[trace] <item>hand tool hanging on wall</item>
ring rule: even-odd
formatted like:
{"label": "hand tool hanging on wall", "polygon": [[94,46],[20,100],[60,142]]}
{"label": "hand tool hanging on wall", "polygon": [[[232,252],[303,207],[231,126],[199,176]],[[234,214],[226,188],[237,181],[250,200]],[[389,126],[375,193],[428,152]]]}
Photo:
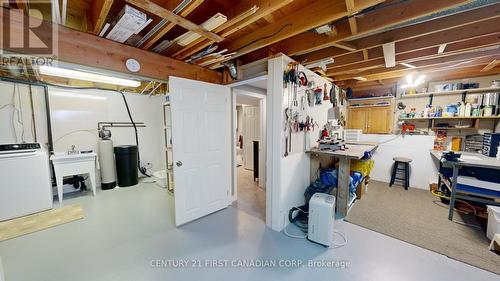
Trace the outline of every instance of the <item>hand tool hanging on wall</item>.
{"label": "hand tool hanging on wall", "polygon": [[327,90],[327,85],[325,82],[323,89],[323,100],[325,101],[329,100],[329,98]]}
{"label": "hand tool hanging on wall", "polygon": [[315,104],[317,105],[321,105],[322,103],[322,94],[323,92],[321,88],[317,88],[314,90],[315,100]]}

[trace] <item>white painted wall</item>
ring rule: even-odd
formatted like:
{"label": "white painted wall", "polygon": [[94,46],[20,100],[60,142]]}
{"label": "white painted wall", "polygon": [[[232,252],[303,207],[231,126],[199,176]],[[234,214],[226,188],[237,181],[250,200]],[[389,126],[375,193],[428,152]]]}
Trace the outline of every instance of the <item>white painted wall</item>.
{"label": "white painted wall", "polygon": [[[267,211],[268,215],[272,216],[270,226],[277,231],[281,231],[288,222],[287,218],[288,212],[292,207],[304,204],[304,191],[310,183],[310,171],[311,159],[305,152],[305,132],[292,133],[292,150],[287,157],[284,157],[285,147],[285,139],[284,126],[285,118],[284,111],[288,106],[288,89],[283,89],[283,72],[288,63],[293,60],[285,56],[269,60],[268,72],[268,112],[272,112],[268,125],[268,151],[271,156],[267,161],[268,185],[272,184],[271,200],[273,208],[272,212]],[[299,110],[300,114],[299,120],[305,119],[306,114],[310,116],[322,127],[326,122],[328,108],[333,107],[329,100],[320,105],[312,107],[306,105],[305,111]],[[315,80],[316,85],[328,84],[328,92],[331,87],[330,83],[321,77],[305,68],[300,66],[299,70],[305,72],[309,80]],[[317,141],[320,129],[316,128],[308,136],[312,147],[317,145]],[[300,96],[304,94],[305,86],[299,89],[298,99],[300,103]]]}
{"label": "white painted wall", "polygon": [[433,144],[434,136],[416,135],[391,135],[369,134],[363,134],[360,141],[378,142],[379,146],[371,158],[376,162],[370,176],[374,180],[390,183],[391,172],[393,163],[393,157],[399,156],[403,157],[407,157],[413,160],[410,165],[410,186],[415,188],[428,189],[431,182],[437,182],[437,170],[439,163],[433,160],[430,154]]}
{"label": "white painted wall", "polygon": [[[0,89],[2,93],[0,96],[0,144],[22,142],[22,137],[23,127],[20,123],[24,123],[24,142],[34,142],[33,125],[29,94],[29,90],[27,85],[17,84],[6,82],[0,82]],[[44,94],[43,88],[38,86],[32,86],[34,108],[38,141],[43,143],[47,142],[45,107]],[[14,105],[16,109],[14,112]]]}
{"label": "white painted wall", "polygon": [[[54,147],[54,151],[66,152],[73,144],[80,150],[92,149],[97,152],[97,121],[119,121],[130,122],[121,94],[114,92],[95,90],[69,90],[49,87]],[[164,96],[145,96],[134,94],[126,94],[133,119],[137,122],[144,122],[147,128],[138,128],[140,153],[142,164],[151,163],[153,171],[165,168],[164,157],[162,150],[164,142],[162,105],[164,100]],[[111,128],[114,145],[135,145],[134,128]],[[77,131],[79,130],[91,130],[89,131]]]}
{"label": "white painted wall", "polygon": [[[115,92],[95,90],[68,90],[49,86],[49,97],[50,101],[54,147],[55,152],[65,152],[74,144],[78,150],[86,150],[91,149],[97,152],[97,121],[129,121],[121,95]],[[162,106],[165,96],[156,96],[152,97],[133,94],[126,94],[134,121],[140,121],[145,122],[147,128],[139,128],[139,144],[141,152],[141,160],[144,164],[150,162],[153,166],[153,171],[165,168],[163,149],[164,140],[162,118]],[[42,87],[32,87],[35,111],[36,127],[39,142],[46,145],[48,141],[46,125],[44,93]],[[30,142],[34,141],[31,128],[31,112],[29,100],[28,86],[19,84],[15,89],[19,88],[22,106],[19,108],[16,93],[16,107],[23,111],[23,122],[25,126],[25,141]],[[12,127],[12,107],[6,107],[0,111],[0,143],[16,143]],[[135,144],[133,128],[112,128],[114,145]],[[0,88],[4,94],[0,95],[0,107],[7,104],[12,103],[13,83],[1,82]],[[22,127],[17,121],[17,114],[13,122],[17,132],[17,141],[21,142]]]}

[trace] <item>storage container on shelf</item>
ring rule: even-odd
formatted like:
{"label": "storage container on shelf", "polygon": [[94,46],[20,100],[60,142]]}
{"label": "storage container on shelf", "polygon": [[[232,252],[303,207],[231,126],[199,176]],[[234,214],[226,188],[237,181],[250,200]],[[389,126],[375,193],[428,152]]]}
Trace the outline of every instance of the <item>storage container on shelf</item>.
{"label": "storage container on shelf", "polygon": [[495,234],[496,233],[500,233],[500,207],[496,206],[487,205],[488,216],[487,235],[488,239],[492,239]]}

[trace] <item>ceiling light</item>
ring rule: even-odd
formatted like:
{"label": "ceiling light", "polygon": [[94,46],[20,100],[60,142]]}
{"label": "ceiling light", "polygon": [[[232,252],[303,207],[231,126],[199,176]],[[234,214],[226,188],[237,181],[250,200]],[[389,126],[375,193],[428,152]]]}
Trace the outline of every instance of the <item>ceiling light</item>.
{"label": "ceiling light", "polygon": [[418,78],[414,80],[413,76],[412,74],[408,74],[406,77],[406,82],[408,83],[401,86],[402,89],[409,88],[414,88],[419,85],[423,83],[426,77],[426,76],[422,74],[417,77]]}
{"label": "ceiling light", "polygon": [[315,32],[319,34],[323,34],[333,32],[333,29],[331,25],[327,24],[326,25],[320,26],[314,29]]}
{"label": "ceiling light", "polygon": [[101,83],[117,85],[131,87],[137,87],[141,85],[141,82],[135,80],[125,79],[109,76],[98,74],[80,71],[61,68],[57,67],[41,65],[39,68],[41,74],[46,75],[66,78],[75,79],[94,82]]}
{"label": "ceiling light", "polygon": [[406,80],[408,84],[412,84],[413,82],[413,76],[412,74],[408,74],[406,77]]}
{"label": "ceiling light", "polygon": [[417,66],[407,63],[399,63],[402,65],[409,68],[417,68]]}

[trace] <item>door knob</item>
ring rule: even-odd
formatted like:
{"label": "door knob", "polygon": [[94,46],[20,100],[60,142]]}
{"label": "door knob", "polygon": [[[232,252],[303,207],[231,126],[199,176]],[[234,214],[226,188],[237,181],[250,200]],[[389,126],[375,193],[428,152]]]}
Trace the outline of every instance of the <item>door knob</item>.
{"label": "door knob", "polygon": [[183,165],[182,161],[177,161],[176,164],[179,168],[180,167]]}

